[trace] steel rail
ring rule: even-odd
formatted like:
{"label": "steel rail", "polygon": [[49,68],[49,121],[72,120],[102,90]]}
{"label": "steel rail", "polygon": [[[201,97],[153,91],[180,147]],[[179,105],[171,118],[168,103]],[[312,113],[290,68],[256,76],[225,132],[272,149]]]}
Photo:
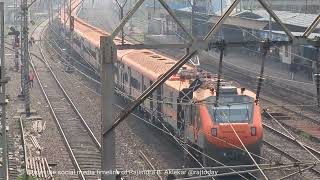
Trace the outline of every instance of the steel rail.
{"label": "steel rail", "polygon": [[[256,172],[260,170],[258,169],[251,169],[253,170],[238,171],[234,172],[224,173],[213,175],[204,176],[200,176],[185,178],[179,178],[176,180],[197,180],[205,178],[216,177],[220,177],[234,175],[237,173],[238,174],[243,174],[251,172]],[[305,164],[300,164],[284,165],[274,167],[270,167],[262,168],[262,170],[272,170],[286,168],[297,167],[305,165],[314,165],[314,163],[303,163]]]}
{"label": "steel rail", "polygon": [[[40,87],[43,94],[49,106],[51,113],[53,116],[60,132],[66,145],[67,150],[68,150],[71,157],[72,162],[76,169],[78,174],[79,178],[83,180],[86,179],[81,169],[77,159],[70,144],[64,131],[60,123],[56,113],[46,92],[43,87],[41,80],[37,71],[32,62],[30,62],[31,66],[32,67],[34,71]],[[42,47],[39,47],[41,55],[43,58],[36,56],[35,57],[42,61],[47,67],[62,91],[64,95],[67,99],[69,103],[74,111],[80,118],[82,123],[89,134],[90,137],[93,141],[98,150],[101,151],[101,146],[99,142],[93,134],[92,132],[85,121],[80,113],[64,89],[59,81],[56,77],[50,66],[48,64],[46,58],[46,56],[44,55]],[[45,29],[46,28],[43,28],[40,34],[42,35]]]}
{"label": "steel rail", "polygon": [[305,168],[300,170],[300,169],[297,171],[293,173],[287,175],[283,177],[278,179],[279,180],[287,179],[288,178],[299,173],[301,174],[303,172],[309,169],[314,167],[316,165],[314,164],[312,165],[311,165]]}
{"label": "steel rail", "polygon": [[272,119],[273,120],[284,130],[295,140],[293,141],[296,141],[299,145],[300,146],[304,149],[311,155],[319,162],[320,162],[320,159],[317,157],[306,148],[303,144],[303,143],[296,139],[296,137],[295,137],[281,124],[275,117],[265,110],[263,111],[268,114],[268,117],[269,115]]}
{"label": "steel rail", "polygon": [[81,169],[80,168],[79,164],[74,154],[69,142],[65,134],[59,121],[51,103],[44,89],[40,78],[39,77],[38,73],[35,68],[32,62],[30,62],[32,68],[34,72],[42,92],[49,106],[51,113],[52,114],[60,132],[67,147],[66,147],[69,152],[70,155],[73,163],[76,168],[78,172],[77,172],[79,176],[80,179],[85,180],[85,178],[83,174]]}
{"label": "steel rail", "polygon": [[92,139],[98,148],[100,152],[101,150],[101,146],[100,142],[99,142],[90,128],[81,114],[78,109],[73,102],[69,96],[66,91],[63,87],[60,82],[57,78],[55,74],[52,69],[48,63],[47,59],[43,52],[43,47],[38,47],[40,48],[40,52],[43,57],[43,61],[46,65],[50,72],[54,78],[56,82],[59,86],[59,87],[62,91],[64,95],[67,99],[71,106],[74,110],[78,116],[79,116],[82,123]]}
{"label": "steel rail", "polygon": [[28,164],[27,166],[28,162],[27,153],[25,140],[25,136],[23,124],[22,118],[20,115],[19,120],[21,132],[21,138],[23,151],[24,165],[26,167],[24,167],[27,178],[28,178],[29,173],[28,172],[28,168],[27,170]]}
{"label": "steel rail", "polygon": [[58,119],[56,112],[55,112],[50,100],[49,99],[49,98],[43,87],[42,82],[36,69],[34,66],[33,62],[30,61],[29,63],[30,63],[32,68],[35,73],[35,75],[39,84],[41,91],[43,94],[49,106],[51,113],[53,116],[56,123],[61,134],[67,149],[68,150],[71,157],[73,163],[77,171],[77,173],[79,177],[81,180],[85,180],[85,179],[84,175],[76,158],[70,145],[70,144]]}
{"label": "steel rail", "polygon": [[[296,158],[284,151],[279,148],[268,141],[264,140],[263,139],[263,143],[275,150],[277,151],[291,160],[296,162],[303,163],[302,161]],[[320,176],[320,172],[319,171],[312,168],[309,170],[313,172],[313,173],[318,175],[319,176]],[[312,162],[315,164],[316,164],[316,162]]]}
{"label": "steel rail", "polygon": [[[264,128],[269,130],[278,135],[288,140],[297,144],[298,144],[293,138],[279,131],[264,123],[262,124]],[[317,150],[313,148],[312,147],[302,143],[305,148],[306,148],[313,153],[320,157],[320,151]]]}
{"label": "steel rail", "polygon": [[[152,168],[153,171],[157,171],[156,170],[154,166],[144,153],[140,150],[139,153],[142,159],[146,161],[148,165]],[[155,172],[159,180],[163,180],[161,176],[156,172]]]}

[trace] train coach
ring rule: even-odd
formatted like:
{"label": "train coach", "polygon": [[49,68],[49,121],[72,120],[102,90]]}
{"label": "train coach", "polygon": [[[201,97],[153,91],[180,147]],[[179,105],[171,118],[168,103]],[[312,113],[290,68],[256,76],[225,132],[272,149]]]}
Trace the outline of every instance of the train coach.
{"label": "train coach", "polygon": [[[189,65],[184,65],[179,71],[155,91],[140,107],[147,120],[161,127],[165,126],[175,135],[185,138],[190,146],[202,153],[197,153],[193,151],[205,166],[210,164],[207,158],[201,154],[203,153],[207,154],[222,162],[229,164],[252,164],[252,161],[243,149],[242,142],[250,152],[256,155],[260,155],[261,142],[263,137],[263,132],[260,109],[260,105],[256,101],[254,93],[246,89],[234,86],[229,82],[223,81],[220,88],[219,101],[216,101],[216,88],[217,79],[214,75]],[[119,50],[117,55],[119,60],[115,62],[115,82],[122,95],[128,99],[135,99],[148,87],[175,64],[176,61],[172,59],[149,50]],[[76,17],[75,19],[74,40],[71,45],[80,55],[98,69],[100,68],[99,53],[99,46],[100,36],[109,34],[88,24]],[[120,43],[120,39],[116,38],[115,43]]]}

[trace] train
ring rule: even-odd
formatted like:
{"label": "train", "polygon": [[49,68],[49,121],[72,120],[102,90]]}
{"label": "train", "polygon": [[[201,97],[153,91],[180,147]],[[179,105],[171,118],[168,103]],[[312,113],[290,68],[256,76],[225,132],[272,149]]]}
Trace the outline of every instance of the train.
{"label": "train", "polygon": [[[159,127],[166,128],[173,134],[184,139],[187,143],[189,148],[204,165],[211,165],[211,161],[204,154],[206,154],[221,162],[228,164],[253,164],[252,160],[242,146],[242,142],[253,155],[256,161],[259,162],[263,135],[263,131],[260,105],[256,98],[255,93],[244,88],[222,79],[219,91],[219,101],[217,101],[216,93],[217,75],[210,73],[192,65],[186,64],[161,86],[147,99],[142,103],[139,109],[146,119]],[[117,60],[114,64],[115,68],[115,82],[120,95],[127,100],[134,100],[148,87],[175,64],[176,60],[153,51],[144,49],[140,50],[117,50]],[[100,36],[105,36],[110,34],[91,25],[74,15],[74,22],[73,41],[68,44],[84,59],[98,70],[100,69]],[[117,36],[114,41],[116,45],[122,42]],[[63,16],[60,16],[60,22],[64,23]],[[128,40],[124,43],[130,43]]]}

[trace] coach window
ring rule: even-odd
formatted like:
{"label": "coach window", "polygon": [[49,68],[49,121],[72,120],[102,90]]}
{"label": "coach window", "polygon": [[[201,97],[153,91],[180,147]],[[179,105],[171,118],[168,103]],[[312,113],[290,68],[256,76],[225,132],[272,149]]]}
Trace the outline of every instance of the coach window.
{"label": "coach window", "polygon": [[140,90],[140,84],[138,80],[132,77],[131,76],[130,82],[132,87],[138,90]]}
{"label": "coach window", "polygon": [[128,82],[128,75],[125,71],[124,76],[125,83],[126,82]]}

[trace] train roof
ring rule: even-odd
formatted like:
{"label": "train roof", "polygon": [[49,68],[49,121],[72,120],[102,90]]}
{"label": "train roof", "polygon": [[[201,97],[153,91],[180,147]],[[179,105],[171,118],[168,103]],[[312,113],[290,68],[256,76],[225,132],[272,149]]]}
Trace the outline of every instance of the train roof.
{"label": "train roof", "polygon": [[[159,78],[162,74],[166,73],[177,61],[173,59],[150,50],[142,49],[144,50],[118,50],[118,60],[129,66],[133,69],[140,73],[142,73],[151,80],[155,80]],[[100,47],[100,36],[110,35],[109,33],[104,31],[85,22],[74,14],[75,19],[74,30],[78,35],[85,39],[89,42],[94,46],[98,48]],[[173,78],[168,80],[165,84],[175,90],[179,91],[190,86],[192,79],[187,80],[179,79],[175,79]],[[201,88],[194,93],[194,97],[199,100],[205,99],[211,96],[215,96],[215,91],[209,88]],[[240,88],[236,88],[236,94],[241,95],[246,95],[255,98],[255,94],[252,92],[247,90],[242,93]],[[195,70],[191,65],[183,65],[185,69],[190,71]],[[121,43],[120,38],[116,37],[114,41],[116,45]],[[73,7],[74,6],[79,3],[73,3]],[[217,79],[213,78],[210,80],[214,81]],[[126,41],[125,43],[131,44],[130,42]],[[79,0],[75,0],[75,2],[80,2]]]}

